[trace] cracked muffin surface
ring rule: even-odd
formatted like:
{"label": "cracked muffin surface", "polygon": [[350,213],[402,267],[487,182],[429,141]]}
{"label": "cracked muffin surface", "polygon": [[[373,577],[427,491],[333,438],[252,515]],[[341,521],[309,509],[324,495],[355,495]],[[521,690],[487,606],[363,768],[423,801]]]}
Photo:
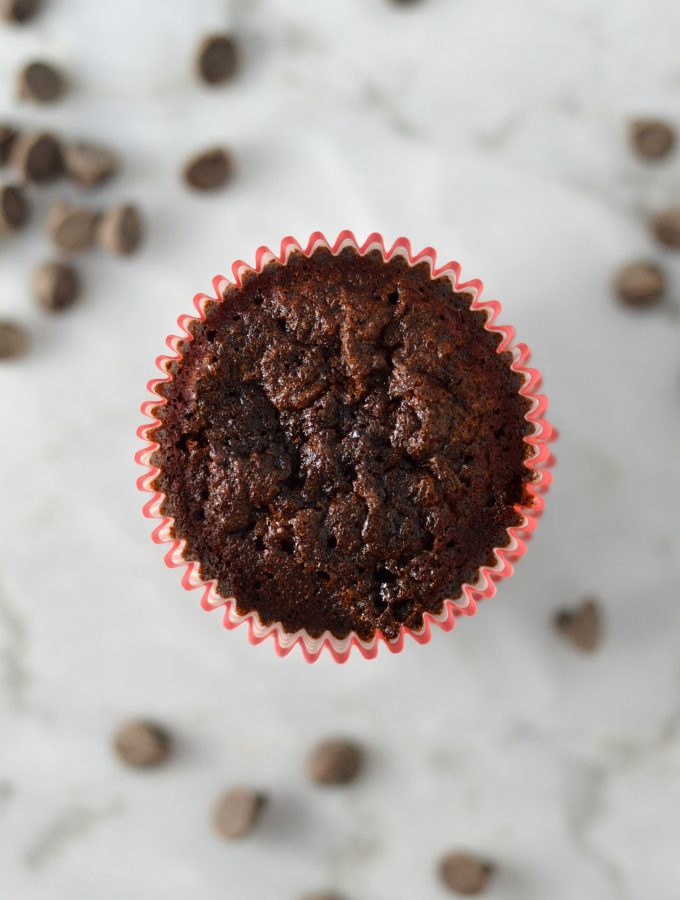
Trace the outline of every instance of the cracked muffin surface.
{"label": "cracked muffin surface", "polygon": [[241,287],[228,286],[222,301],[210,304],[204,322],[193,322],[169,381],[158,389],[167,402],[158,409],[155,489],[165,494],[161,513],[174,519],[174,536],[186,540],[185,558],[199,561],[204,580],[215,579],[221,597],[234,597],[241,615],[255,610],[264,624],[280,623],[288,633],[304,629],[315,638],[327,630],[340,639],[352,632],[369,641],[377,630],[393,640],[403,626],[419,630],[424,612],[439,613],[445,598],[455,599],[481,566],[493,563],[493,549],[507,544],[507,528],[521,523],[518,507],[527,504],[528,400],[519,394],[523,376],[512,371],[510,354],[496,352],[501,336],[485,330],[486,313],[470,309],[470,295],[455,292],[448,277],[433,279],[426,262],[410,267],[401,256],[385,262],[378,251],[362,256],[349,247],[335,256],[320,248],[309,257],[295,252],[285,265],[273,260],[261,273],[246,274]]}

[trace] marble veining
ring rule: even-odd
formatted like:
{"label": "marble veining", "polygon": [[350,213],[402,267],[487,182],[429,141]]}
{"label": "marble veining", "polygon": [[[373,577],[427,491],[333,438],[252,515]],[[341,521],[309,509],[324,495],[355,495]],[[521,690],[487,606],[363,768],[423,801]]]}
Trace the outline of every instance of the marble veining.
{"label": "marble veining", "polygon": [[[308,890],[331,887],[350,900],[444,900],[435,867],[446,849],[468,846],[498,863],[488,900],[676,900],[680,895],[680,556],[678,454],[680,443],[680,257],[656,247],[645,224],[650,211],[680,200],[680,155],[646,166],[629,154],[625,126],[632,115],[661,115],[680,129],[679,5],[673,0],[484,0],[427,0],[399,9],[385,0],[297,3],[286,0],[164,0],[163,4],[46,0],[44,16],[21,32],[0,26],[0,119],[108,144],[126,160],[121,178],[85,199],[95,207],[135,198],[144,209],[149,235],[140,256],[122,262],[93,253],[77,259],[86,287],[82,304],[60,318],[41,315],[30,298],[30,272],[51,253],[38,216],[52,196],[77,197],[65,183],[33,196],[37,221],[29,231],[0,243],[0,315],[18,317],[32,330],[33,352],[21,363],[0,366],[0,895],[18,899],[293,900]],[[497,597],[426,647],[339,667],[324,659],[313,670],[295,656],[283,661],[202,611],[152,544],[134,483],[138,407],[176,317],[236,258],[253,259],[256,246],[321,228],[331,235],[346,227],[438,247],[440,261],[458,257],[465,277],[481,276],[545,374],[552,419],[561,431],[555,484],[534,544]],[[177,753],[165,768],[145,774],[123,770],[109,747],[117,723],[136,714],[157,717],[177,736]],[[303,761],[315,739],[332,734],[356,736],[369,750],[365,777],[347,792],[322,791],[306,782]],[[237,845],[223,845],[211,831],[212,806],[221,789],[240,782],[257,786],[271,795],[258,832]],[[621,263],[647,257],[665,265],[671,284],[667,303],[640,316],[617,307],[610,280]],[[241,37],[244,65],[237,81],[220,91],[201,88],[192,77],[193,49],[205,31],[233,27]],[[60,62],[71,75],[72,92],[55,108],[29,108],[15,98],[14,73],[34,55]],[[221,141],[233,150],[237,173],[228,190],[208,197],[187,193],[179,175],[187,155]],[[583,656],[550,627],[555,610],[596,595],[604,613],[604,642],[595,654]]]}
{"label": "marble veining", "polygon": [[0,586],[0,633],[2,640],[0,647],[0,660],[2,664],[6,695],[9,707],[15,711],[23,711],[25,707],[26,692],[30,676],[25,661],[27,638],[27,629],[25,623],[10,604],[1,583]]}
{"label": "marble veining", "polygon": [[39,833],[24,855],[25,866],[30,870],[41,870],[57,860],[60,853],[72,842],[86,838],[93,828],[122,810],[122,803],[114,801],[104,807],[95,809],[79,806],[72,806],[63,811]]}

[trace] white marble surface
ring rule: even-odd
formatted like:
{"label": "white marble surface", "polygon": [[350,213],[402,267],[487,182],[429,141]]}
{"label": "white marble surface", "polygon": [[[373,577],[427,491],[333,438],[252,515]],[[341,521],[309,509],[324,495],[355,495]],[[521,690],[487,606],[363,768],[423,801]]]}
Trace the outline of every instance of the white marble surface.
{"label": "white marble surface", "polygon": [[[680,6],[672,0],[429,0],[400,11],[379,0],[154,1],[45,0],[50,9],[33,28],[0,31],[0,115],[111,143],[126,156],[125,174],[101,194],[102,202],[132,196],[144,204],[150,233],[143,253],[127,263],[92,255],[81,261],[88,288],[83,306],[56,320],[39,315],[28,296],[27,272],[48,250],[38,230],[0,244],[0,312],[25,319],[35,334],[33,355],[0,371],[0,895],[9,900],[185,900],[293,900],[306,889],[329,884],[353,900],[434,900],[445,897],[433,871],[439,854],[451,846],[471,846],[499,861],[489,900],[675,900],[680,894],[680,541],[677,525],[680,368],[678,304],[637,317],[616,307],[608,288],[613,269],[633,256],[657,253],[643,228],[645,211],[680,198],[680,157],[651,168],[630,158],[622,125],[632,113],[663,113],[680,127]],[[465,275],[483,277],[543,369],[561,437],[556,483],[539,534],[515,576],[476,617],[399,656],[309,667],[298,657],[278,661],[269,646],[251,648],[243,633],[226,633],[163,566],[134,489],[137,409],[165,334],[213,275],[283,234],[349,228],[410,236],[462,261]],[[330,731],[357,735],[372,751],[364,783],[343,792],[321,794],[306,784],[301,765],[311,742]],[[173,763],[152,775],[123,772],[107,748],[112,727],[131,714],[155,715],[177,732],[179,747]],[[208,820],[216,792],[234,782],[253,782],[273,797],[258,834],[232,847],[215,840]],[[232,23],[244,41],[244,68],[237,83],[219,92],[202,90],[191,78],[192,50],[202,31]],[[54,110],[30,110],[14,102],[13,75],[35,53],[63,62],[74,78],[73,94]],[[234,147],[239,177],[223,195],[192,197],[181,185],[177,173],[187,153],[217,140]],[[590,593],[600,596],[606,615],[606,638],[599,653],[585,659],[551,632],[553,610]],[[680,293],[680,261],[668,258],[675,301]]]}

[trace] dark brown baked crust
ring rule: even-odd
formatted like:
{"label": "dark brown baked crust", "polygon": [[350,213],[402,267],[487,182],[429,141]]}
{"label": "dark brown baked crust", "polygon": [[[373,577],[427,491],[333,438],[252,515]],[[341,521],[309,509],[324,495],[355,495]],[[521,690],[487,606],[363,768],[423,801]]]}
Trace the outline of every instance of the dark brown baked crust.
{"label": "dark brown baked crust", "polygon": [[516,507],[527,503],[526,484],[532,472],[526,467],[529,400],[517,394],[523,379],[511,370],[509,353],[497,354],[499,336],[484,329],[485,312],[471,312],[469,295],[455,293],[448,278],[432,279],[426,263],[411,267],[399,256],[386,264],[377,251],[362,257],[349,248],[336,256],[319,249],[309,258],[295,253],[285,266],[273,261],[259,274],[248,274],[241,288],[228,287],[223,302],[211,304],[204,323],[194,323],[173,380],[161,388],[168,402],[159,411],[156,489],[167,495],[161,511],[175,520],[174,534],[187,542],[186,557],[199,561],[204,579],[216,579],[221,596],[235,596],[240,614],[256,610],[264,624],[280,622],[288,633],[303,628],[314,637],[329,629],[339,639],[353,632],[369,640],[378,628],[392,640],[403,626],[419,629],[424,611],[440,612],[444,598],[457,598],[481,565],[493,563],[493,549],[507,543],[506,529],[521,520]]}

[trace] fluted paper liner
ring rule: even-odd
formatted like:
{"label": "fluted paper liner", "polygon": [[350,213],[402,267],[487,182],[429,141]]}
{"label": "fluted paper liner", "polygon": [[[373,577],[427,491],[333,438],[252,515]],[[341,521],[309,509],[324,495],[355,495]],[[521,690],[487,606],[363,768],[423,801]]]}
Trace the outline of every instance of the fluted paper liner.
{"label": "fluted paper liner", "polygon": [[196,313],[180,316],[178,323],[180,333],[166,339],[171,354],[158,357],[156,364],[162,375],[147,384],[152,397],[142,404],[142,413],[151,420],[137,431],[145,446],[134,457],[147,470],[137,481],[140,490],[152,495],[143,508],[146,517],[160,520],[152,533],[153,542],[170,545],[164,560],[169,567],[185,567],[182,583],[187,590],[202,589],[202,607],[206,610],[222,609],[224,626],[230,630],[245,624],[251,644],[258,644],[270,637],[279,656],[287,656],[298,644],[307,662],[315,662],[325,649],[338,662],[345,662],[355,647],[365,658],[375,658],[382,643],[393,653],[403,650],[407,634],[422,645],[430,641],[433,625],[446,631],[453,629],[457,616],[473,616],[480,600],[495,595],[497,582],[512,576],[514,563],[524,555],[544,506],[543,494],[551,483],[553,458],[548,447],[555,431],[544,417],[547,399],[537,392],[541,381],[540,373],[527,365],[531,353],[524,343],[514,343],[514,328],[497,323],[501,308],[500,302],[481,299],[483,285],[480,280],[461,281],[459,263],[451,261],[437,268],[435,251],[430,246],[415,254],[408,239],[401,237],[387,250],[382,235],[374,232],[360,245],[351,231],[342,231],[332,244],[319,232],[314,232],[304,248],[292,237],[283,238],[278,254],[264,246],[257,250],[253,267],[239,259],[232,265],[233,283],[240,287],[244,275],[251,271],[258,273],[273,259],[285,264],[292,253],[298,251],[308,256],[321,247],[328,248],[335,255],[349,246],[362,255],[378,250],[386,261],[400,255],[412,266],[424,262],[428,264],[433,278],[445,276],[451,279],[454,290],[471,295],[471,309],[484,311],[487,316],[485,328],[502,336],[496,352],[512,354],[511,369],[524,377],[524,383],[519,392],[533,402],[526,418],[532,425],[532,432],[523,438],[533,449],[525,463],[534,476],[527,484],[528,505],[516,508],[522,517],[521,524],[507,529],[507,544],[494,550],[495,564],[482,566],[473,582],[464,584],[460,598],[444,600],[440,614],[424,613],[422,629],[416,631],[403,626],[396,640],[389,640],[378,630],[371,641],[363,641],[353,632],[341,641],[328,631],[315,639],[303,629],[289,635],[279,623],[263,625],[256,611],[241,616],[237,611],[235,597],[220,597],[216,582],[202,580],[199,562],[186,557],[186,541],[173,535],[174,520],[160,513],[165,495],[155,490],[153,484],[160,470],[150,461],[159,444],[153,440],[154,429],[160,424],[155,411],[167,401],[158,392],[158,386],[171,380],[170,364],[182,357],[182,344],[193,339],[188,327],[190,322],[204,320],[208,306],[215,302],[222,302],[224,290],[231,283],[225,276],[217,276],[213,281],[214,296],[199,294],[193,299]]}

